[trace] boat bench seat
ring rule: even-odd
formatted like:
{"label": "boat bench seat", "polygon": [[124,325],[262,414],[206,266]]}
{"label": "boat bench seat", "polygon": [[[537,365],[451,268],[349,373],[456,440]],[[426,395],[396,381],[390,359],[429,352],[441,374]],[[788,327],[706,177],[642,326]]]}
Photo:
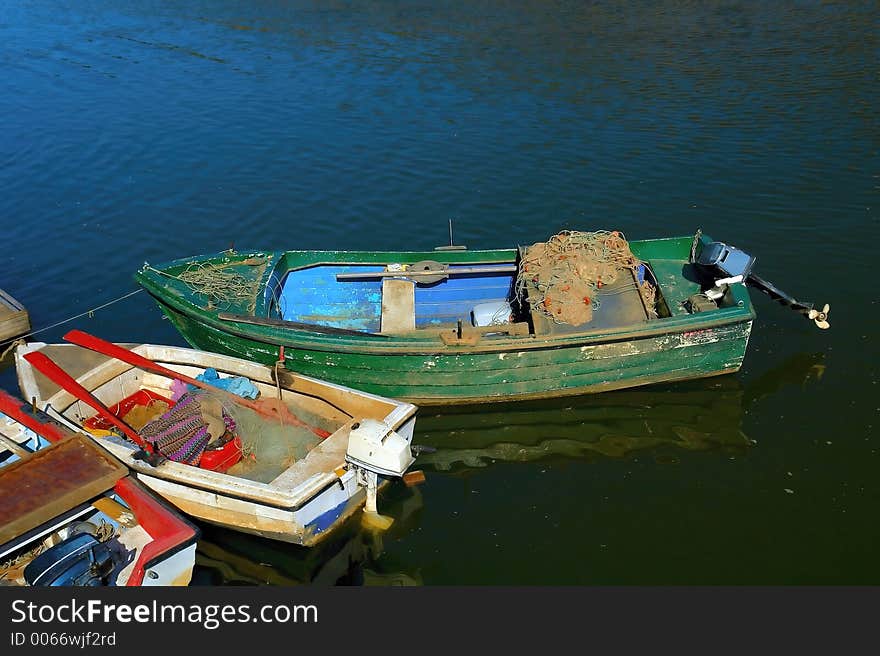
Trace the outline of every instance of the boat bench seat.
{"label": "boat bench seat", "polygon": [[380,328],[380,333],[387,334],[415,331],[415,284],[410,280],[391,278],[385,278],[382,282],[382,294]]}

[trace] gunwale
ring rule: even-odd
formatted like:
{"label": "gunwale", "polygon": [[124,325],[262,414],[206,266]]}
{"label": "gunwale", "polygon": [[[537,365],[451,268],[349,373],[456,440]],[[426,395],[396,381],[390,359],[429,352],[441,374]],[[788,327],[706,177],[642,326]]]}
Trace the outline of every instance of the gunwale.
{"label": "gunwale", "polygon": [[[158,275],[150,273],[151,266],[136,273],[135,278],[157,301],[180,313],[191,315],[205,325],[224,332],[250,337],[267,344],[290,346],[302,345],[317,350],[335,351],[340,348],[367,353],[421,355],[466,353],[471,354],[518,350],[537,350],[565,348],[574,344],[617,342],[660,335],[685,330],[701,330],[756,318],[747,289],[741,285],[730,287],[734,305],[709,312],[665,317],[659,320],[610,329],[572,331],[557,335],[500,336],[473,346],[443,345],[437,337],[439,331],[425,328],[391,338],[368,336],[325,335],[295,328],[276,328],[218,319],[221,311],[204,308],[192,300],[190,294],[169,293]],[[265,291],[279,269],[289,271],[324,265],[351,265],[389,261],[411,263],[430,257],[442,263],[513,263],[517,252],[512,249],[438,252],[426,251],[310,251],[294,250],[269,252],[256,250],[238,252],[239,258],[265,257],[276,265],[268,266],[256,284],[258,291],[252,316],[266,316],[268,309]],[[180,259],[161,265],[160,271],[172,272],[195,263],[204,263],[223,258],[229,251],[214,254]],[[635,250],[650,250],[643,245],[647,242],[666,242],[658,239],[631,243]]]}

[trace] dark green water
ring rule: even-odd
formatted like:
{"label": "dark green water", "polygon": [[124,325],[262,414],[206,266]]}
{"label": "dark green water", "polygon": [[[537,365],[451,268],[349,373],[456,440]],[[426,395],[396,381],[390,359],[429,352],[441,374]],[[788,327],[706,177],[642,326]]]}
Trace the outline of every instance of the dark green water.
{"label": "dark green water", "polygon": [[[413,491],[398,484],[380,501],[382,511],[398,518],[389,533],[377,538],[352,525],[326,548],[309,551],[207,528],[195,583],[422,584],[880,583],[878,508],[878,286],[874,269],[878,247],[878,12],[874,3],[513,2],[503,3],[230,1],[61,3],[34,0],[0,3],[0,220],[5,241],[2,287],[27,306],[35,329],[43,329],[133,291],[132,273],[144,263],[228,248],[422,249],[448,243],[448,220],[454,219],[455,241],[476,248],[533,243],[564,229],[618,229],[631,239],[705,232],[757,255],[756,272],[802,300],[833,305],[828,332],[754,293],[758,313],[743,371],[721,378],[551,402],[421,413],[414,441],[439,448],[422,465],[428,481]],[[144,293],[34,336],[52,342],[74,326],[117,341],[183,342]],[[17,391],[14,369],[0,370],[0,386]]]}

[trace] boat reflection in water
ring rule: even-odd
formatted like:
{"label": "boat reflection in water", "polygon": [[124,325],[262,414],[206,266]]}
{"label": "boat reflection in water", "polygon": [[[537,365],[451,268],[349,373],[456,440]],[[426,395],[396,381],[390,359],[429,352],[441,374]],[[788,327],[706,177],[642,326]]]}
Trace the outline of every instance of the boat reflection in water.
{"label": "boat reflection in water", "polygon": [[310,585],[421,586],[423,582],[418,571],[401,571],[384,555],[384,541],[395,539],[418,523],[417,516],[423,505],[421,490],[393,484],[382,494],[382,512],[394,518],[391,528],[383,532],[364,529],[356,516],[324,543],[308,549],[294,548],[290,545],[208,525],[202,526],[202,536],[197,549],[193,585],[274,585],[287,586]]}
{"label": "boat reflection in water", "polygon": [[698,451],[722,448],[742,451],[752,444],[741,428],[743,389],[735,378],[725,377],[709,383],[704,381],[684,383],[659,390],[625,390],[537,404],[519,403],[487,408],[464,408],[438,415],[421,414],[418,443],[433,447],[436,451],[419,455],[419,467],[441,471],[483,467],[497,461],[530,461],[549,458],[559,459],[624,458],[635,452],[651,451],[660,462],[675,458],[675,450]]}
{"label": "boat reflection in water", "polygon": [[679,451],[702,451],[720,449],[739,453],[754,444],[742,430],[743,416],[749,406],[785,386],[803,384],[823,374],[822,354],[800,354],[773,368],[745,387],[735,375],[685,382],[673,385],[622,390],[553,401],[511,403],[443,409],[443,414],[431,414],[422,409],[416,443],[437,449],[417,457],[418,466],[428,470],[442,471],[484,467],[496,461],[530,461],[548,458],[623,458],[636,453],[650,452],[658,463],[675,462]]}

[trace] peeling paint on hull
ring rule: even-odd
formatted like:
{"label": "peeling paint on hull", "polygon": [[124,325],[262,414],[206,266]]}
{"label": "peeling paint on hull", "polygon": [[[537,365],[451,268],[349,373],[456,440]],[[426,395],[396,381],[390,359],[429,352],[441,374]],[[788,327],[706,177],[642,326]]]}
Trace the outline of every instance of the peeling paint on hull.
{"label": "peeling paint on hull", "polygon": [[[588,345],[579,344],[517,352],[517,358],[501,357],[499,353],[455,353],[434,355],[427,367],[425,356],[404,354],[392,356],[362,352],[311,350],[304,346],[285,347],[286,367],[293,371],[421,405],[437,405],[545,398],[599,392],[656,383],[698,378],[736,372],[742,365],[752,324],[749,320],[701,330],[648,337],[636,340]],[[180,313],[166,312],[187,341],[199,348],[252,359],[269,365],[277,361],[277,346],[237,337],[189,319]]]}

